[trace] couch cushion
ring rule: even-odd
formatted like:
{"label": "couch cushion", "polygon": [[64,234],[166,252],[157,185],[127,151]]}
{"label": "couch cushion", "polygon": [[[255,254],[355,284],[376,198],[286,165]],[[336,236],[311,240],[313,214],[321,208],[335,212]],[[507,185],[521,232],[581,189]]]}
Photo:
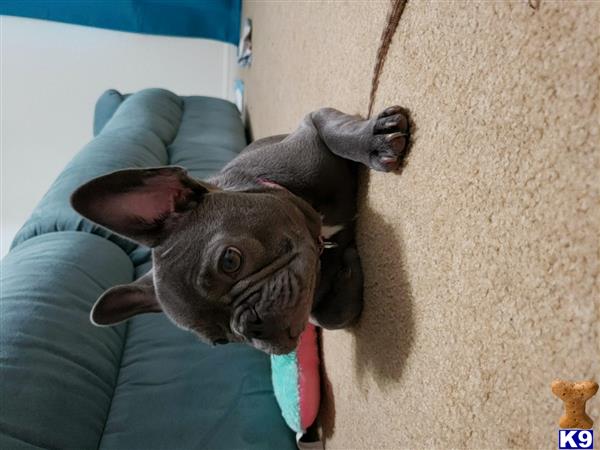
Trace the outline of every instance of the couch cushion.
{"label": "couch cushion", "polygon": [[113,395],[123,348],[125,325],[109,328],[97,328],[90,324],[89,317],[90,308],[102,292],[113,285],[130,282],[133,276],[132,264],[126,253],[113,243],[92,234],[77,232],[57,232],[42,235],[28,240],[11,251],[1,262],[0,281],[2,292],[0,303],[0,391],[1,404],[0,425],[0,448],[34,447],[72,449],[95,448],[100,440]]}
{"label": "couch cushion", "polygon": [[189,170],[191,175],[198,178],[204,179],[215,174],[240,152],[246,145],[245,130],[236,106],[230,102],[216,98],[193,96],[195,97],[184,97],[184,112],[177,136],[168,147],[169,164],[182,166]]}

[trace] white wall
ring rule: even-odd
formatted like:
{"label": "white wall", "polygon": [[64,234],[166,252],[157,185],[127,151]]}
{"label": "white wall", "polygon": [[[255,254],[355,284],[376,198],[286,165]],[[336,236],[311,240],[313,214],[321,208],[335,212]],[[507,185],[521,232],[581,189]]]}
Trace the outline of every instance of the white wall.
{"label": "white wall", "polygon": [[93,109],[98,96],[109,87],[124,92],[130,92],[149,87],[164,87],[182,95],[197,94],[233,99],[232,89],[236,48],[232,45],[210,40],[143,35],[28,19],[0,16],[0,86],[1,145],[0,152],[1,177],[0,210],[1,227],[0,258],[7,252],[13,237],[59,172],[70,159],[92,136]]}

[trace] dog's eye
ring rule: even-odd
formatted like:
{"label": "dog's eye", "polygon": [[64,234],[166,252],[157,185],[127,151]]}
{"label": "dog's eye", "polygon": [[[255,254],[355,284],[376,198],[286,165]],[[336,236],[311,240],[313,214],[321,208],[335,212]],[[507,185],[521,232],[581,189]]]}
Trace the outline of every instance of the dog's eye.
{"label": "dog's eye", "polygon": [[221,257],[220,264],[220,269],[229,274],[237,272],[240,268],[242,264],[242,254],[237,248],[233,247],[228,247],[225,251]]}

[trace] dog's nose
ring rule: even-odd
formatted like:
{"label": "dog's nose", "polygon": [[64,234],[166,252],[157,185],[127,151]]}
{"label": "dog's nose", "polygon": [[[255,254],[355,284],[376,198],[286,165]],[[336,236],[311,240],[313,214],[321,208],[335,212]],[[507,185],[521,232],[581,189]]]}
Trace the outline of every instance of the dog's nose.
{"label": "dog's nose", "polygon": [[262,338],[265,332],[262,319],[259,318],[251,322],[247,322],[244,327],[244,335],[251,338]]}
{"label": "dog's nose", "polygon": [[244,316],[244,320],[240,322],[241,328],[240,332],[246,337],[251,338],[263,339],[267,337],[267,331],[264,322],[258,314],[253,308],[249,308]]}

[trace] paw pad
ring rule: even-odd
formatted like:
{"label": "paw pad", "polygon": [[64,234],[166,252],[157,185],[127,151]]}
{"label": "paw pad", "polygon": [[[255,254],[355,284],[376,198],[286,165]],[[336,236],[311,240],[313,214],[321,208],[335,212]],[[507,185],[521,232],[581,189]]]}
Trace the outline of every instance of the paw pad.
{"label": "paw pad", "polygon": [[371,166],[373,169],[387,172],[397,170],[401,165],[407,150],[410,138],[410,133],[408,117],[408,111],[400,106],[393,106],[387,108],[379,114],[375,120],[373,132],[375,140],[372,152],[370,156]]}

